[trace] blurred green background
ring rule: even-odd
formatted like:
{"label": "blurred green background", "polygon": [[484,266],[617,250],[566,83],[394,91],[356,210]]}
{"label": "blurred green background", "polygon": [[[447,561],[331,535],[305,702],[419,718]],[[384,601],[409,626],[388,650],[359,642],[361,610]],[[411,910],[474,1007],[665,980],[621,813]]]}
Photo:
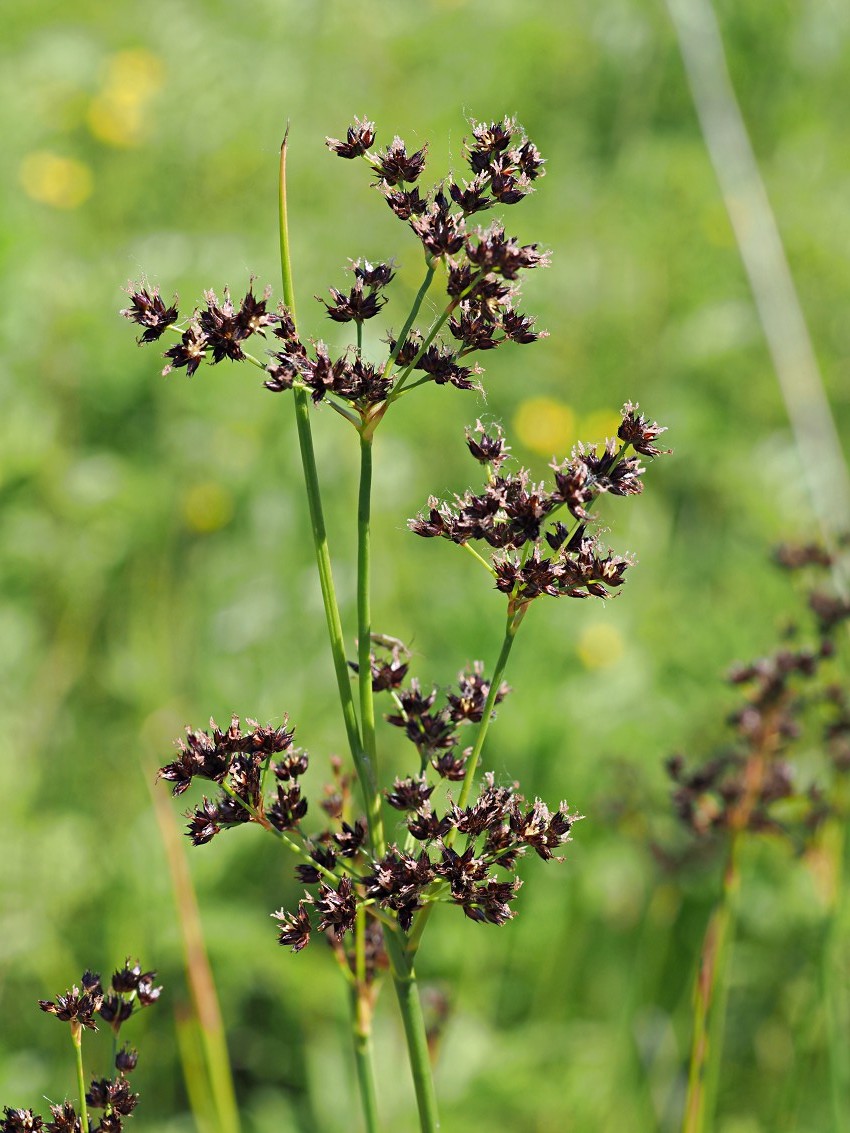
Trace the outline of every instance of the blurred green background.
{"label": "blurred green background", "polygon": [[[620,597],[610,602],[539,604],[525,621],[508,676],[515,689],[489,739],[488,765],[553,803],[563,796],[586,816],[562,866],[527,861],[517,919],[502,930],[472,925],[450,908],[434,919],[419,961],[422,978],[451,999],[437,1073],[445,1131],[675,1130],[682,1104],[693,969],[718,875],[661,872],[652,849],[676,840],[662,761],[674,749],[697,755],[722,738],[731,696],[719,680],[729,661],[765,652],[797,605],[790,584],[767,564],[772,543],[813,533],[786,418],[736,247],[695,117],[670,21],[662,3],[424,0],[422,4],[157,1],[141,5],[47,0],[3,11],[2,96],[0,645],[4,800],[0,837],[0,1103],[20,1107],[74,1092],[67,1034],[34,1007],[92,967],[107,972],[129,954],[158,969],[168,993],[128,1036],[140,1045],[138,1128],[191,1129],[172,1020],[187,997],[171,882],[149,795],[155,772],[184,726],[238,713],[272,721],[288,711],[321,784],[328,757],[344,746],[322,621],[289,399],[264,392],[252,367],[221,366],[162,379],[157,348],[136,349],[121,286],[144,275],[189,308],[206,287],[278,284],[275,184],[281,131],[291,121],[290,207],[301,330],[343,344],[312,296],[342,284],[348,258],[397,259],[400,275],[367,348],[403,318],[420,276],[420,248],[368,186],[365,167],[333,159],[322,143],[363,113],[377,121],[380,142],[430,143],[430,178],[461,167],[467,119],[516,114],[549,162],[538,192],[506,216],[509,230],[552,249],[552,268],[528,278],[523,306],[552,337],[485,357],[487,398],[429,387],[401,403],[378,435],[374,627],[412,642],[416,674],[443,685],[475,657],[494,662],[503,606],[468,555],[410,536],[404,522],[433,494],[462,489],[475,472],[462,444],[462,426],[485,413],[506,422],[517,454],[538,472],[580,438],[599,439],[626,398],[669,426],[674,455],[650,469],[644,498],[604,501],[612,545],[640,559]],[[732,72],[793,269],[841,431],[850,419],[847,92],[850,14],[829,0],[723,0],[717,7]],[[245,1129],[303,1132],[359,1128],[342,986],[321,946],[295,957],[277,947],[269,913],[297,895],[289,861],[258,831],[245,829],[189,854],[231,1046]],[[736,948],[718,1127],[725,1133],[829,1128],[818,959],[824,914],[808,864],[769,844],[747,862],[747,899]],[[313,415],[344,619],[352,631],[356,438],[324,410]],[[375,1024],[386,1129],[415,1128],[395,1006],[385,989]],[[389,727],[380,732],[388,768],[403,771],[410,753]]]}

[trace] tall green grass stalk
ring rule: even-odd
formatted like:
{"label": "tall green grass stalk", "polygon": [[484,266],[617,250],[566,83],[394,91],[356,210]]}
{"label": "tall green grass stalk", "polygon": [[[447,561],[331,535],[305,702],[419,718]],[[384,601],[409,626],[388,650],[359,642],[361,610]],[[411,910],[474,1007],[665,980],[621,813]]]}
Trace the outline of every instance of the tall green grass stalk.
{"label": "tall green grass stalk", "polygon": [[711,915],[703,942],[694,989],[692,1041],[683,1133],[704,1133],[712,1128],[720,1071],[728,997],[730,961],[734,937],[738,896],[740,889],[740,871],[737,851],[738,839],[733,839],[724,873],[720,898]]}

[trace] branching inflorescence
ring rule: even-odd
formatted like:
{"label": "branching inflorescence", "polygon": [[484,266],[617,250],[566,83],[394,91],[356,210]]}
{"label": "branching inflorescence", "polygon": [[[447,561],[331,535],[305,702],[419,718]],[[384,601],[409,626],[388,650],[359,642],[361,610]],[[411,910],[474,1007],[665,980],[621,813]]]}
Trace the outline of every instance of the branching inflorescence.
{"label": "branching inflorescence", "polygon": [[[742,702],[727,718],[735,734],[735,742],[690,768],[682,755],[674,755],[666,763],[674,783],[673,802],[677,815],[697,841],[734,839],[745,833],[778,835],[803,844],[830,812],[824,782],[801,782],[794,766],[794,756],[813,741],[827,755],[832,777],[850,769],[850,711],[841,684],[824,676],[836,652],[836,637],[839,627],[850,618],[850,602],[820,581],[808,591],[807,602],[817,632],[818,644],[795,647],[785,642],[775,652],[746,664],[735,664],[728,673],[728,682],[742,692]],[[833,563],[833,555],[817,544],[785,545],[776,549],[776,563],[787,571],[825,573]]]}
{"label": "branching inflorescence", "polygon": [[[410,656],[401,641],[372,631],[370,599],[371,449],[377,428],[395,401],[428,383],[468,392],[480,388],[481,365],[472,357],[510,343],[526,346],[544,336],[517,306],[522,275],[547,263],[548,253],[507,234],[500,220],[481,226],[477,214],[523,201],[544,173],[542,156],[513,119],[474,124],[464,148],[469,174],[420,190],[428,146],[411,153],[399,137],[381,151],[372,122],[356,119],[343,140],[326,139],[332,153],[368,164],[378,193],[421,244],[425,274],[400,329],[387,331],[385,356],[375,359],[363,354],[363,324],[383,314],[396,273],[394,262],[353,261],[351,287],[333,288],[319,302],[334,325],[353,324],[355,340],[340,355],[298,331],[289,263],[283,148],[280,204],[284,303],[271,310],[269,288],[258,298],[252,284],[238,303],[207,290],[203,305],[181,324],[175,304],[167,308],[156,288],[134,285],[125,316],[142,328],[141,344],[175,333],[180,340],[165,350],[166,369],[195,374],[203,363],[246,360],[263,371],[263,385],[272,392],[292,391],[326,617],[350,752],[363,795],[364,814],[354,812],[348,778],[336,765],[336,782],[321,801],[331,825],[316,829],[300,784],[308,756],[294,745],[294,729],[233,720],[228,730],[188,731],[176,758],[159,771],[179,796],[197,778],[215,783],[219,791],[189,814],[188,834],[196,845],[208,843],[224,829],[254,823],[273,833],[299,858],[295,873],[308,890],[295,909],[276,911],[280,943],[299,953],[316,933],[326,934],[354,991],[355,1048],[367,1127],[377,1128],[365,1047],[375,974],[389,966],[401,1006],[423,1131],[437,1129],[436,1111],[413,963],[430,911],[440,901],[458,906],[474,922],[504,925],[520,885],[516,867],[529,849],[548,862],[567,843],[577,815],[563,801],[553,810],[489,773],[476,783],[476,772],[494,710],[510,690],[502,679],[515,635],[531,603],[538,597],[604,598],[621,585],[631,561],[599,545],[593,508],[601,495],[632,496],[643,490],[642,460],[664,452],[655,443],[663,429],[626,404],[616,439],[576,446],[569,458],[553,463],[551,483],[536,484],[527,469],[510,470],[509,450],[500,426],[476,424],[467,434],[468,451],[485,468],[485,487],[443,503],[433,498],[410,526],[420,537],[443,537],[474,555],[505,600],[505,637],[490,677],[478,661],[447,691],[409,679]],[[358,431],[361,461],[358,503],[356,660],[348,658],[333,584],[308,415],[308,404],[328,405]],[[416,757],[410,775],[380,790],[374,698],[382,693],[392,700],[385,719],[415,747]],[[384,839],[384,804],[405,815],[400,844]],[[420,320],[423,300],[438,279],[446,297],[430,322]],[[255,336],[266,341],[266,361],[249,353],[245,345]]]}
{"label": "branching inflorescence", "polygon": [[[83,973],[79,986],[75,985],[54,1000],[38,1000],[42,1011],[69,1025],[72,1043],[75,1051],[80,1098],[79,1108],[68,1101],[50,1105],[51,1118],[46,1120],[30,1109],[4,1108],[4,1118],[0,1123],[1,1133],[121,1133],[124,1120],[132,1114],[138,1102],[138,1094],[133,1093],[128,1076],[137,1067],[138,1051],[126,1044],[118,1048],[118,1041],[123,1025],[139,1011],[157,1002],[163,989],[156,985],[156,972],[143,970],[138,963],[127,959],[122,967],[114,972],[107,988],[103,986],[99,975],[88,970]],[[87,1088],[82,1055],[82,1035],[85,1030],[98,1031],[97,1019],[107,1024],[113,1035],[112,1064],[116,1074],[111,1077],[92,1078]],[[97,1124],[89,1123],[88,1108],[103,1112]]]}
{"label": "branching inflorescence", "polygon": [[[821,836],[821,854],[831,843],[835,889],[831,948],[837,950],[836,926],[840,924],[840,892],[847,813],[847,773],[850,768],[850,705],[843,684],[827,675],[836,662],[838,629],[850,618],[850,602],[820,580],[807,594],[818,637],[816,646],[795,646],[787,641],[771,654],[750,663],[734,665],[727,681],[742,694],[742,701],[728,717],[735,741],[691,767],[680,754],[670,758],[666,765],[674,784],[673,805],[693,847],[721,850],[725,857],[720,891],[705,934],[694,992],[694,1014],[690,1069],[683,1127],[686,1133],[702,1133],[711,1127],[722,1045],[730,957],[742,880],[741,851],[748,839],[769,837],[787,840],[798,850],[811,849]],[[835,554],[816,544],[780,546],[776,554],[777,565],[794,572],[826,572],[835,566]],[[830,1002],[826,1012],[843,1068],[847,1013]],[[811,775],[811,754],[818,749],[826,757],[817,777]],[[832,1065],[833,1084],[845,1081],[844,1070]],[[794,760],[801,755],[809,766],[805,778]],[[823,838],[823,829],[832,822],[832,837]]]}

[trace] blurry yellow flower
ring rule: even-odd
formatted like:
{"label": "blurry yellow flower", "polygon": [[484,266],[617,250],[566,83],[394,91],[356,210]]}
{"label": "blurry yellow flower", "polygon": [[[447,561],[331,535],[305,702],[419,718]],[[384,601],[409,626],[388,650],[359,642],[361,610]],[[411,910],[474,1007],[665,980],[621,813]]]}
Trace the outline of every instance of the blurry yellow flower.
{"label": "blurry yellow flower", "polygon": [[617,431],[623,418],[619,411],[608,409],[599,409],[588,414],[581,420],[578,433],[582,440],[591,443],[602,442],[608,438],[617,436]]}
{"label": "blurry yellow flower", "polygon": [[93,177],[91,169],[84,163],[76,159],[64,157],[48,151],[34,151],[26,156],[21,163],[19,174],[20,182],[26,194],[35,201],[58,208],[72,209],[81,206],[93,192]]}
{"label": "blurry yellow flower", "polygon": [[522,402],[518,408],[513,421],[514,429],[520,441],[527,449],[547,457],[564,457],[575,440],[575,415],[572,409],[566,404],[547,397],[535,397]]}
{"label": "blurry yellow flower", "polygon": [[183,512],[186,523],[190,530],[204,534],[213,532],[222,528],[230,522],[234,511],[232,495],[219,483],[209,481],[200,483],[188,489],[183,500]]}
{"label": "blurry yellow flower", "polygon": [[91,100],[87,117],[89,127],[93,135],[105,143],[116,146],[135,146],[143,139],[149,118],[147,112],[151,98],[161,89],[164,81],[164,66],[160,59],[142,48],[118,52],[108,62],[101,91]]}
{"label": "blurry yellow flower", "polygon": [[599,622],[587,626],[580,635],[577,651],[581,663],[588,669],[598,669],[610,666],[618,662],[623,656],[625,649],[623,638],[615,626]]}

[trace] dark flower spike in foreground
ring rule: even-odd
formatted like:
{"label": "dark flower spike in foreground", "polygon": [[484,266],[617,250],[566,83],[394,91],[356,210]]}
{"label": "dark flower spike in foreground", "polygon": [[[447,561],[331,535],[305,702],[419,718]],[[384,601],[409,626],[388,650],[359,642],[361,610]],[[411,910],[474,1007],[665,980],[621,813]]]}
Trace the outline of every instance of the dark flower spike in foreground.
{"label": "dark flower spike in foreground", "polygon": [[220,303],[214,291],[210,290],[203,294],[208,307],[198,315],[199,326],[212,352],[214,365],[226,358],[235,361],[241,360],[245,357],[241,344],[255,333],[264,334],[266,328],[276,321],[277,316],[266,312],[270,288],[261,300],[257,300],[249,289],[238,310],[234,308],[228,289],[224,289],[224,301]]}
{"label": "dark flower spike in foreground", "polygon": [[503,429],[497,423],[488,429],[478,420],[474,429],[466,429],[466,442],[471,455],[480,463],[491,467],[495,474],[507,458],[510,451],[505,439]]}
{"label": "dark flower spike in foreground", "polygon": [[319,894],[315,899],[315,907],[320,916],[318,927],[321,932],[330,929],[340,934],[353,929],[356,912],[356,900],[351,880],[344,876],[339,882],[336,889],[324,883],[320,885]]}
{"label": "dark flower spike in foreground", "polygon": [[310,901],[302,900],[299,904],[297,912],[293,915],[282,909],[271,915],[280,922],[278,940],[281,945],[289,946],[295,954],[300,951],[309,943],[311,931],[311,923],[308,911]]}
{"label": "dark flower spike in foreground", "polygon": [[206,356],[208,340],[198,324],[193,323],[182,333],[181,342],[165,351],[164,356],[169,361],[162,372],[165,377],[175,368],[185,368],[187,377],[191,377],[196,371]]}
{"label": "dark flower spike in foreground", "polygon": [[0,1124],[0,1132],[5,1133],[40,1133],[44,1125],[43,1119],[29,1109],[15,1109],[8,1107],[4,1107],[4,1119]]}
{"label": "dark flower spike in foreground", "polygon": [[357,277],[354,286],[347,295],[334,288],[329,289],[334,301],[330,303],[317,297],[325,306],[329,317],[336,322],[344,323],[352,321],[361,323],[378,315],[387,300],[377,294],[373,287],[368,292],[364,291],[365,282],[363,277]]}
{"label": "dark flower spike in foreground", "polygon": [[130,1073],[136,1068],[138,1061],[138,1051],[125,1045],[116,1053],[115,1062],[115,1067],[120,1073],[125,1074]]}
{"label": "dark flower spike in foreground", "polygon": [[345,142],[328,137],[326,139],[326,144],[328,148],[339,156],[348,159],[353,159],[366,154],[374,142],[375,138],[375,130],[374,123],[367,120],[355,118],[353,125],[348,128]]}
{"label": "dark flower spike in foreground", "polygon": [[149,292],[147,288],[139,286],[135,291],[132,284],[127,289],[131,299],[131,307],[121,310],[120,314],[144,328],[139,342],[147,344],[156,340],[179,318],[177,305],[166,308],[157,288]]}
{"label": "dark flower spike in foreground", "polygon": [[52,1119],[45,1127],[48,1133],[81,1133],[81,1124],[80,1119],[73,1105],[69,1101],[61,1104],[52,1104],[50,1108]]}
{"label": "dark flower spike in foreground", "polygon": [[353,261],[351,269],[356,278],[361,281],[365,286],[376,289],[381,289],[387,286],[394,279],[395,271],[392,263],[380,263],[373,265],[367,260]]}
{"label": "dark flower spike in foreground", "polygon": [[122,968],[115,971],[112,976],[111,981],[112,990],[120,994],[129,994],[137,991],[141,983],[154,977],[155,973],[143,973],[140,964],[132,961],[128,958]]}
{"label": "dark flower spike in foreground", "polygon": [[[590,506],[600,494],[631,495],[641,493],[643,469],[637,456],[626,455],[631,445],[650,458],[663,452],[652,443],[663,429],[637,415],[637,407],[627,402],[620,427],[621,445],[609,440],[603,447],[578,445],[569,461],[553,464],[554,486],[533,483],[527,470],[506,476],[498,470],[508,451],[501,429],[489,434],[478,421],[475,431],[480,439],[467,431],[467,446],[475,459],[489,467],[490,475],[481,495],[468,492],[450,502],[429,499],[427,512],[410,521],[411,531],[426,538],[441,537],[460,545],[481,540],[496,552],[490,565],[497,589],[508,596],[511,609],[518,613],[538,596],[583,598],[604,597],[621,585],[632,560],[603,548],[586,527],[591,519]],[[565,506],[573,516],[570,527],[554,516]]]}
{"label": "dark flower spike in foreground", "polygon": [[255,721],[246,719],[247,731],[241,731],[239,717],[233,715],[228,731],[220,730],[214,720],[210,720],[210,732],[199,732],[186,728],[186,741],[177,741],[179,758],[159,769],[158,777],[173,782],[172,795],[179,795],[188,788],[193,778],[197,777],[221,783],[233,766],[234,756],[238,753],[259,757],[288,753],[293,745],[294,730],[286,729],[286,721],[279,727],[262,727]]}
{"label": "dark flower spike in foreground", "polygon": [[495,223],[487,229],[478,229],[474,236],[466,240],[466,252],[470,263],[482,271],[499,275],[510,281],[515,281],[521,271],[549,265],[549,257],[547,253],[538,251],[538,244],[520,245],[516,238],[506,236],[505,229],[501,224]]}
{"label": "dark flower spike in foreground", "polygon": [[623,419],[618,430],[618,437],[634,448],[636,452],[652,457],[662,454],[669,454],[670,451],[656,447],[653,442],[661,433],[666,431],[666,427],[659,426],[656,422],[651,424],[646,417],[639,415],[638,411],[639,407],[629,402],[623,408]]}
{"label": "dark flower spike in foreground", "polygon": [[427,145],[408,156],[405,144],[397,135],[390,146],[376,155],[374,168],[379,179],[389,186],[395,187],[401,183],[415,184],[424,170],[427,150]]}

